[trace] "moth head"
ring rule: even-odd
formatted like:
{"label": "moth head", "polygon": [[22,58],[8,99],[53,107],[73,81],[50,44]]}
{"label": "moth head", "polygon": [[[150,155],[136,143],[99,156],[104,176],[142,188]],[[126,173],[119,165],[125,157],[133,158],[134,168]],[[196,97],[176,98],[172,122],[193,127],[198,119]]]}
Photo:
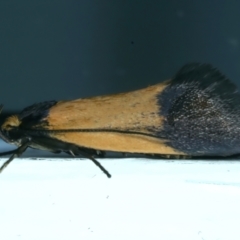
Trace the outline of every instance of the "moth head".
{"label": "moth head", "polygon": [[[13,115],[7,118],[6,119],[1,126],[0,131],[0,137],[5,141],[9,143],[13,143],[18,145],[18,143],[20,139],[17,133],[18,132],[18,128],[21,123],[21,122],[17,115]],[[0,105],[0,113],[2,112],[3,106],[4,105]]]}

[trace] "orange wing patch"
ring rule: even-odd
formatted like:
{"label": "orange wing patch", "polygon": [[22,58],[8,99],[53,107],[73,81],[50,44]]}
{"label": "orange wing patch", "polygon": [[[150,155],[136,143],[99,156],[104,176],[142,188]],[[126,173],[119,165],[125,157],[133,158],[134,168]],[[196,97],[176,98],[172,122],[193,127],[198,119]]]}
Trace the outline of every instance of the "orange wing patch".
{"label": "orange wing patch", "polygon": [[72,129],[105,129],[130,130],[134,131],[135,130],[147,132],[146,127],[152,126],[161,128],[163,119],[159,114],[159,107],[157,103],[156,95],[165,89],[169,81],[159,84],[140,90],[127,93],[122,93],[114,95],[110,95],[97,97],[81,99],[70,101],[63,101],[58,103],[50,109],[49,113],[46,119],[48,123],[47,129],[51,130]]}

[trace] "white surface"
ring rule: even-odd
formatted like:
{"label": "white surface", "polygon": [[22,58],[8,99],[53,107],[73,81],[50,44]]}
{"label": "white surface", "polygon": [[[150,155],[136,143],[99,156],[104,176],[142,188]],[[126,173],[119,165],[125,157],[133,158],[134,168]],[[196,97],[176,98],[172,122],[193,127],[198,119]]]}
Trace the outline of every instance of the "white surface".
{"label": "white surface", "polygon": [[50,161],[46,160],[22,160],[16,159],[9,166],[0,176],[0,240],[7,240],[17,239],[26,240],[59,240],[100,239],[113,240],[124,239],[139,240],[144,239],[153,240],[157,239],[166,240],[240,240],[240,235],[240,162],[214,161],[164,161],[136,159],[118,159],[100,160],[113,176],[110,180],[89,160],[82,161],[76,160],[67,161],[62,159]]}

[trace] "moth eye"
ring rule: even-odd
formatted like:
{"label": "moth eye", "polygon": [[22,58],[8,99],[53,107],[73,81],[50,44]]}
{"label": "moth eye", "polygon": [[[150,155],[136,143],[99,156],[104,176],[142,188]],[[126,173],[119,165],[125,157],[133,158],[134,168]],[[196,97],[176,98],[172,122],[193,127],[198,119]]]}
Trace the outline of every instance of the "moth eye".
{"label": "moth eye", "polygon": [[1,133],[1,138],[7,142],[12,143],[14,142],[14,138],[13,140],[12,138],[11,134],[12,135],[11,131],[12,127],[11,125],[6,125],[6,127],[5,125],[3,129],[2,127],[0,131]]}
{"label": "moth eye", "polygon": [[9,131],[11,131],[13,127],[12,125],[8,124],[6,125],[1,128],[1,132],[6,135],[8,135]]}
{"label": "moth eye", "polygon": [[9,129],[6,127],[5,127],[0,130],[4,133],[8,132]]}
{"label": "moth eye", "polygon": [[3,135],[7,137],[9,136],[8,131],[5,129],[1,129],[2,136]]}

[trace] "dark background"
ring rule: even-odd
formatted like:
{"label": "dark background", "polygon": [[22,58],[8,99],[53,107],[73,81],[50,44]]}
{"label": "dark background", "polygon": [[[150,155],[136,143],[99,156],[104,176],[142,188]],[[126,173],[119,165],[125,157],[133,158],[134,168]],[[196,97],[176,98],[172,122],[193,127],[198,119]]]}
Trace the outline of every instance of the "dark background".
{"label": "dark background", "polygon": [[130,0],[112,1],[101,0],[97,1],[67,0],[43,0],[39,1],[31,0],[0,0],[0,83],[0,102],[4,104],[4,113],[18,111],[31,104],[46,100],[57,100],[70,99],[132,90],[154,84],[174,75],[181,66],[192,61],[207,62],[217,67],[231,79],[240,85],[240,23],[240,1],[202,0],[164,0],[153,1],[149,0],[139,1]]}

